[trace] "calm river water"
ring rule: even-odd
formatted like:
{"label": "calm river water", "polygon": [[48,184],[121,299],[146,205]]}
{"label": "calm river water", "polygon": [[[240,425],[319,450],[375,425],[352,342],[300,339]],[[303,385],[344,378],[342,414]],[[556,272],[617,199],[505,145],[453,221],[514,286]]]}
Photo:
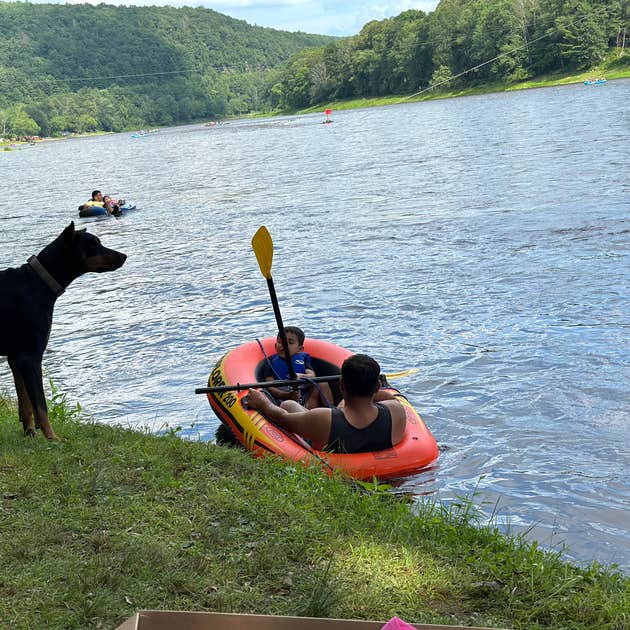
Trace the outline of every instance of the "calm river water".
{"label": "calm river water", "polygon": [[[274,240],[273,274],[285,322],[301,325],[309,335],[372,354],[389,373],[417,366],[421,371],[397,382],[426,420],[443,450],[436,470],[405,482],[405,490],[436,493],[445,500],[471,495],[484,512],[517,532],[531,527],[531,537],[581,563],[594,559],[630,571],[629,335],[630,331],[630,81],[620,81],[597,87],[573,86],[335,113],[333,125],[322,125],[323,115],[235,122],[211,128],[199,125],[166,130],[138,139],[125,134],[52,142],[0,154],[0,268],[20,265],[76,217],[76,208],[94,187],[135,200],[140,209],[118,220],[77,221],[129,256],[120,272],[80,277],[59,300],[44,368],[59,388],[99,421],[155,429],[178,426],[192,439],[211,440],[218,421],[194,388],[205,384],[212,365],[226,350],[253,338],[274,334],[275,323],[265,285],[249,243],[259,225],[266,224]],[[9,392],[12,385],[5,359],[0,359],[0,388]]]}

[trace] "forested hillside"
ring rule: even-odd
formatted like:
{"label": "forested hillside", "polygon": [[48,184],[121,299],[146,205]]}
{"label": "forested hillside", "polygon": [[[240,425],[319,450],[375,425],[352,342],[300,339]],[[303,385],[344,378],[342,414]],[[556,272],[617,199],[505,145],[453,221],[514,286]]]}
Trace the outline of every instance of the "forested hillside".
{"label": "forested hillside", "polygon": [[0,135],[55,135],[66,131],[119,130],[186,122],[248,112],[300,108],[336,99],[410,93],[445,84],[449,90],[493,82],[510,83],[552,72],[566,72],[594,66],[613,50],[619,66],[630,64],[630,0],[442,0],[432,14],[411,9],[391,19],[370,22],[354,37],[339,39],[255,27],[205,8],[119,7],[104,5],[41,5],[0,2]]}
{"label": "forested hillside", "polygon": [[619,64],[628,64],[630,49],[630,0],[442,0],[434,12],[407,11],[394,18],[367,23],[356,37],[331,42],[327,46],[301,51],[291,59],[273,89],[276,105],[287,108],[300,108],[330,100],[358,97],[411,93],[433,86],[448,84],[449,89],[490,82],[512,82],[551,72],[589,68],[601,61],[612,47],[619,54]]}
{"label": "forested hillside", "polygon": [[266,94],[269,73],[293,54],[309,46],[321,45],[332,40],[323,36],[284,32],[254,26],[207,9],[159,7],[117,7],[105,5],[48,5],[0,2],[0,135],[53,134],[65,131],[120,130],[124,128],[163,125],[259,109]]}

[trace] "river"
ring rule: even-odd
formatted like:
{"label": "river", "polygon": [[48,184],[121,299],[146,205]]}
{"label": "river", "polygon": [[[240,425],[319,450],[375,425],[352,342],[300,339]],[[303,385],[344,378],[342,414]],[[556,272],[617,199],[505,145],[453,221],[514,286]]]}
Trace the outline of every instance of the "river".
{"label": "river", "polygon": [[[20,150],[0,152],[0,266],[18,266],[74,220],[129,256],[117,273],[82,276],[58,301],[44,369],[61,392],[100,422],[161,430],[178,427],[190,439],[212,440],[218,421],[194,387],[203,386],[215,361],[228,349],[247,340],[274,334],[275,324],[266,287],[249,243],[257,227],[265,223],[274,240],[273,275],[285,322],[302,326],[309,335],[374,355],[387,373],[418,367],[419,372],[396,381],[423,416],[442,448],[439,463],[432,471],[406,481],[403,490],[434,494],[446,501],[468,496],[502,528],[523,533],[576,562],[617,563],[625,573],[630,571],[629,333],[630,207],[630,80],[594,87],[578,85],[332,113],[333,124],[322,125],[323,114],[171,128],[136,139],[129,133],[42,143]],[[76,209],[94,187],[135,200],[139,209],[119,219],[78,221]],[[6,361],[0,358],[0,389],[10,393],[12,384]]]}

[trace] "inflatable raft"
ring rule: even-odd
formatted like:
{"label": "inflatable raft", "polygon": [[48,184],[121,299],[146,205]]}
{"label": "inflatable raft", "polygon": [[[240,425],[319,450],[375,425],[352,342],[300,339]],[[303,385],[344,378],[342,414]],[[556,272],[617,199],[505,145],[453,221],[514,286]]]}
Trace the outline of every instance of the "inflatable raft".
{"label": "inflatable raft", "polygon": [[[79,217],[82,218],[94,217],[103,216],[116,216],[114,215],[109,215],[104,207],[100,206],[81,206],[79,212]],[[136,207],[135,203],[131,202],[127,202],[119,207],[121,214],[135,209]]]}
{"label": "inflatable raft", "polygon": [[[210,405],[223,424],[227,426],[245,448],[257,455],[276,454],[290,461],[322,464],[327,471],[338,470],[354,478],[363,480],[399,478],[417,472],[437,459],[438,449],[434,438],[420,416],[403,395],[388,384],[387,386],[406,409],[407,428],[402,441],[390,449],[364,453],[342,454],[314,450],[300,438],[268,420],[256,410],[245,409],[242,400],[248,390],[215,392],[207,394]],[[275,337],[244,344],[229,352],[219,360],[209,376],[208,387],[215,387],[260,382],[265,358],[275,352]],[[321,340],[306,339],[303,350],[310,354],[313,368],[318,377],[339,374],[344,359],[354,353],[335,345]],[[341,398],[337,381],[330,381],[330,385],[337,405]]]}

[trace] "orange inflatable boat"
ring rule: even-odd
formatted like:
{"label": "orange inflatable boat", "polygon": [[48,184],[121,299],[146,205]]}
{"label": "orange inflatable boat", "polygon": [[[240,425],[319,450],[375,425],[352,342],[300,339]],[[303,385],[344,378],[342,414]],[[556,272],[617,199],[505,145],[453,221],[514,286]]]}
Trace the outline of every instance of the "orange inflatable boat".
{"label": "orange inflatable boat", "polygon": [[[328,470],[338,470],[354,478],[362,480],[399,478],[417,472],[437,459],[438,449],[434,438],[419,415],[403,395],[391,386],[387,386],[406,409],[407,427],[403,440],[392,448],[385,450],[365,453],[341,454],[314,450],[299,437],[272,423],[257,411],[245,408],[241,402],[247,391],[224,391],[207,393],[210,405],[219,418],[231,431],[246,449],[258,455],[273,453],[294,462],[318,462]],[[208,387],[233,386],[261,381],[261,371],[267,357],[275,352],[275,336],[258,341],[249,342],[230,351],[218,361],[209,378]],[[313,368],[318,377],[340,374],[341,363],[353,352],[324,341],[305,339],[304,351],[310,354]],[[330,381],[336,404],[341,398],[337,381]]]}

